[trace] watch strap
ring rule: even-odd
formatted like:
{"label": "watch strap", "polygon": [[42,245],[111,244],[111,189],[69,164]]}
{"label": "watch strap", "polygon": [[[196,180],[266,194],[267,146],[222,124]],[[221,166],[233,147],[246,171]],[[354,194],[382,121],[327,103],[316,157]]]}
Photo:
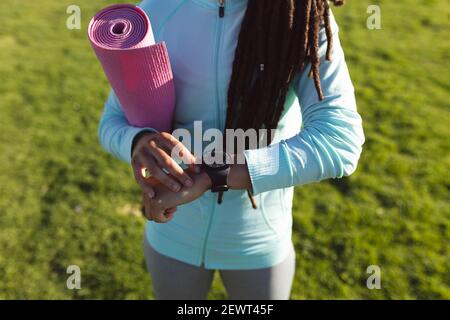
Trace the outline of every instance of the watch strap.
{"label": "watch strap", "polygon": [[210,167],[206,165],[202,165],[205,171],[208,175],[211,180],[212,183],[211,188],[211,192],[221,192],[228,191],[228,176],[230,171],[230,167],[228,166],[224,168],[219,169]]}

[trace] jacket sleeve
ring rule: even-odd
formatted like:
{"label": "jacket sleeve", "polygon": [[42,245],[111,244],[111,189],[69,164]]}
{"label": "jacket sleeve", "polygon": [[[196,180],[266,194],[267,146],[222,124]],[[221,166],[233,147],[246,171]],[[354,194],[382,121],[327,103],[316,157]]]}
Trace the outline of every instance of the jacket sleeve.
{"label": "jacket sleeve", "polygon": [[333,50],[332,61],[325,61],[327,42],[323,27],[320,36],[320,52],[321,60],[320,71],[321,83],[325,99],[320,101],[317,94],[313,80],[308,77],[309,66],[292,82],[299,99],[303,121],[302,129],[297,135],[264,148],[249,150],[244,151],[252,184],[253,195],[270,190],[315,182],[330,178],[339,178],[352,174],[355,170],[362,150],[362,146],[365,140],[363,131],[361,118],[357,111],[353,87],[338,36],[338,27],[332,16],[333,42]]}
{"label": "jacket sleeve", "polygon": [[155,132],[156,130],[149,128],[143,128],[131,126],[127,120],[120,104],[113,90],[111,90],[108,98],[104,106],[104,110],[99,123],[98,134],[100,144],[110,153],[116,157],[130,164],[131,162],[131,152],[133,140],[136,135],[143,131]]}

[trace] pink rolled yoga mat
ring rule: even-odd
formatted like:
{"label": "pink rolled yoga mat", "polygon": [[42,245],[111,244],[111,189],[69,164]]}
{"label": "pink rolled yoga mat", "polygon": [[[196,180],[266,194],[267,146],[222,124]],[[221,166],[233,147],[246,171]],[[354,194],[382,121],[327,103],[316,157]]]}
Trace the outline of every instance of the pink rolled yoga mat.
{"label": "pink rolled yoga mat", "polygon": [[165,42],[155,43],[153,33],[149,19],[143,10],[133,5],[121,4],[107,7],[96,14],[90,22],[88,29],[88,35],[92,46],[115,93],[123,108],[126,118],[131,125],[139,127],[151,127],[161,131],[172,131],[172,122],[175,106],[175,92],[171,67]]}

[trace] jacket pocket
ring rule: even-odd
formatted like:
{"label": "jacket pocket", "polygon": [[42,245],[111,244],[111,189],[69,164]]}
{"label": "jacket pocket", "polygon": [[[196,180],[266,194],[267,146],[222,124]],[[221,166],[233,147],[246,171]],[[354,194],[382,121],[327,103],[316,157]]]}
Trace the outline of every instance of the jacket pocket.
{"label": "jacket pocket", "polygon": [[278,189],[261,194],[261,212],[267,226],[276,234],[278,238],[282,238],[292,225],[292,202],[293,192],[292,188],[287,188],[283,189]]}

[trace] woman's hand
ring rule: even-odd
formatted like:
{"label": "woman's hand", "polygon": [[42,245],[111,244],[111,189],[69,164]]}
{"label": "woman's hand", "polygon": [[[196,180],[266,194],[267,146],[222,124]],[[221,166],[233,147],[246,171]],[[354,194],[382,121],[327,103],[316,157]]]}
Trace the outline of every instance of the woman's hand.
{"label": "woman's hand", "polygon": [[154,186],[156,195],[152,198],[144,194],[144,214],[147,219],[160,223],[166,223],[172,219],[177,206],[194,201],[202,195],[206,191],[210,189],[211,185],[211,181],[205,172],[200,172],[202,173],[192,175],[193,185],[190,187],[183,187],[177,192],[170,191],[165,185],[159,184]]}
{"label": "woman's hand", "polygon": [[[195,158],[184,145],[169,133],[144,132],[134,143],[134,147],[132,153],[132,165],[135,178],[144,193],[151,198],[155,197],[156,191],[155,192],[156,185],[161,184],[168,188],[174,192],[179,192],[183,186],[190,187],[193,185],[193,179],[180,166],[171,156],[175,147],[175,153],[184,163],[188,164],[192,172],[198,172],[201,170],[195,164]],[[149,173],[151,177],[144,177],[142,173],[144,168]]]}

